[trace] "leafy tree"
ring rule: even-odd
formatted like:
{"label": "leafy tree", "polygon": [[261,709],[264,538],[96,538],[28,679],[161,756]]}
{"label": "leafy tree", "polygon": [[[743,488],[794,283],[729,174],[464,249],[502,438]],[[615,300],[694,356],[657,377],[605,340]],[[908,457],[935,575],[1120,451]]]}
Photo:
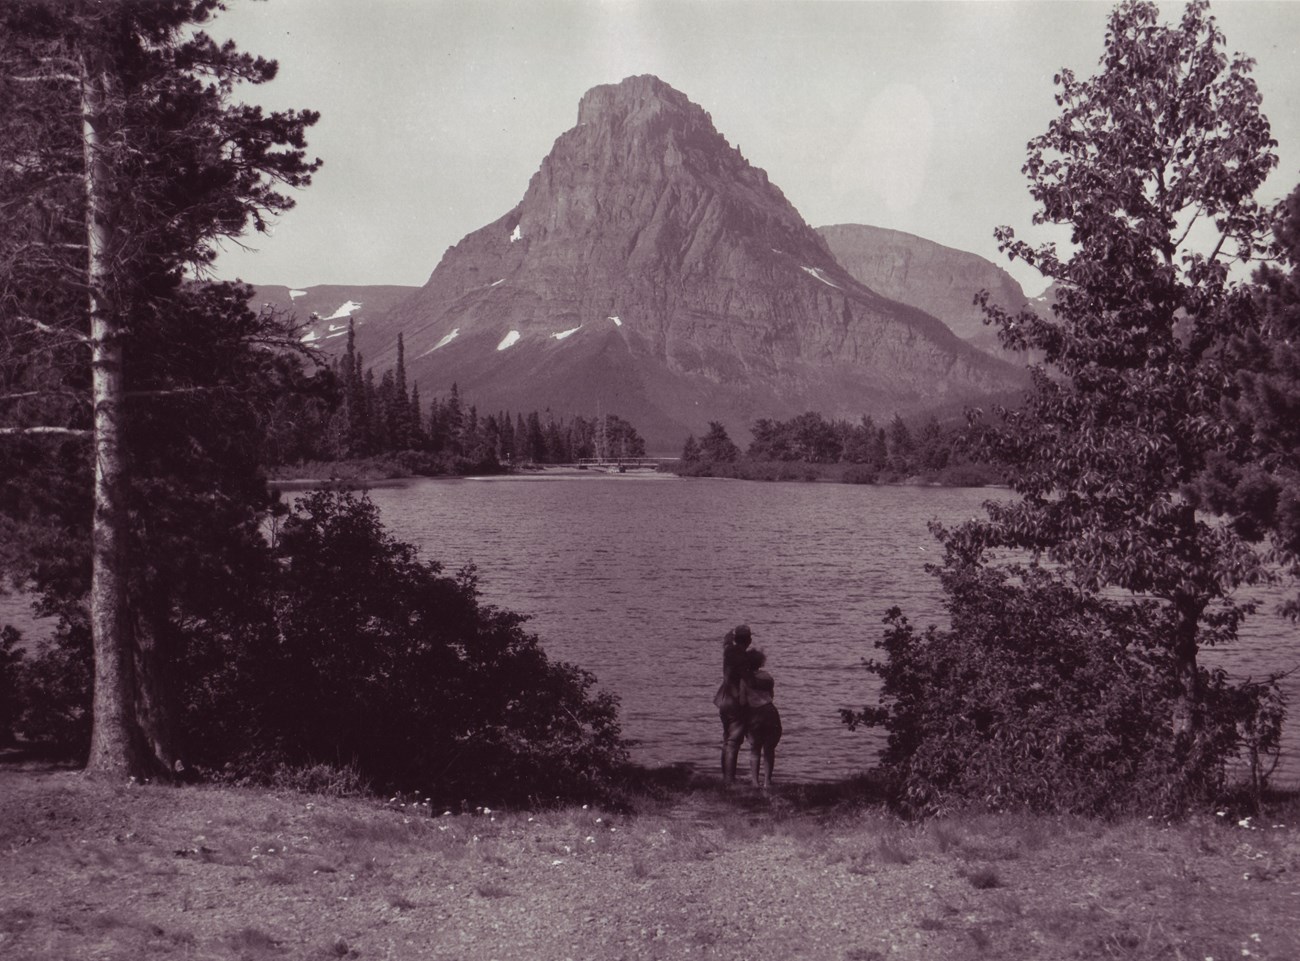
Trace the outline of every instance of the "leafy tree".
{"label": "leafy tree", "polygon": [[[1175,808],[1182,802],[1179,767],[1168,732],[1176,687],[1168,682],[1171,653],[1159,640],[1175,613],[1153,600],[1121,605],[1081,591],[1037,565],[994,566],[984,563],[977,544],[950,537],[942,566],[935,569],[946,593],[950,627],[917,633],[897,607],[889,612],[885,637],[877,646],[888,656],[868,665],[881,679],[880,704],[863,710],[841,712],[848,725],[879,724],[889,732],[881,766],[893,805],[910,816],[930,816],[973,803],[983,807],[1097,815]],[[1215,762],[1206,767],[1215,780],[1203,789],[1221,788],[1224,761],[1248,740],[1239,731],[1249,731],[1250,749],[1275,756],[1280,740],[1280,712],[1262,685],[1236,686],[1201,668],[1202,702],[1215,735],[1204,747]],[[1270,710],[1261,718],[1260,701]]]}
{"label": "leafy tree", "polygon": [[[1300,271],[1300,191],[1298,187],[1278,209],[1275,231],[1280,263],[1263,265],[1254,277],[1255,325],[1239,333],[1228,346],[1226,363],[1235,373],[1236,391],[1224,401],[1224,410],[1233,432],[1211,458],[1205,473],[1190,490],[1193,502],[1232,516],[1236,531],[1250,542],[1270,540],[1276,559],[1287,567],[1294,578],[1300,571]],[[1292,598],[1283,609],[1293,619],[1300,615],[1300,599]]]}
{"label": "leafy tree", "polygon": [[[310,112],[271,113],[231,100],[236,82],[264,83],[274,77],[276,64],[240,53],[196,30],[221,6],[214,0],[16,2],[0,7],[0,137],[5,143],[0,183],[7,219],[0,237],[0,322],[4,327],[6,388],[30,402],[9,408],[0,435],[23,470],[79,456],[67,443],[90,441],[73,476],[87,485],[82,500],[93,503],[92,529],[81,534],[89,545],[89,624],[95,652],[94,725],[88,768],[104,774],[142,773],[171,764],[176,751],[168,741],[167,638],[133,630],[145,612],[132,602],[131,580],[140,570],[132,539],[141,517],[132,513],[148,480],[131,461],[133,396],[146,397],[129,378],[151,366],[134,355],[179,316],[221,323],[220,311],[235,308],[229,287],[210,295],[189,290],[184,271],[210,263],[219,239],[265,226],[267,216],[292,206],[280,188],[307,184],[316,165],[304,160],[304,129],[316,120]],[[42,497],[23,501],[22,511],[55,510],[65,522],[74,511]],[[155,396],[209,390],[208,385],[169,383],[147,389]],[[33,439],[51,443],[44,452],[32,452]]]}
{"label": "leafy tree", "polygon": [[680,458],[683,463],[689,464],[698,463],[701,459],[701,452],[699,443],[693,434],[687,436]]}
{"label": "leafy tree", "polygon": [[791,432],[788,425],[770,418],[761,418],[751,426],[751,442],[746,452],[746,456],[754,460],[777,461],[792,460],[795,456],[792,446]]}
{"label": "leafy tree", "polygon": [[[1072,249],[1032,248],[1004,227],[998,231],[1003,250],[1032,264],[1059,286],[1052,317],[1014,316],[985,304],[1007,347],[1042,351],[1027,405],[981,427],[982,450],[1004,467],[1018,499],[988,507],[988,518],[941,533],[949,549],[959,546],[972,565],[992,565],[989,549],[1014,548],[1048,560],[1057,579],[1112,620],[1157,604],[1148,619],[1157,682],[1172,692],[1167,700],[1147,700],[1168,737],[1173,795],[1186,797],[1215,783],[1226,716],[1214,710],[1198,654],[1203,645],[1230,642],[1246,609],[1232,602],[1233,589],[1256,573],[1258,561],[1228,526],[1200,516],[1181,491],[1198,477],[1225,431],[1219,407],[1229,380],[1219,348],[1248,318],[1241,290],[1229,280],[1230,263],[1248,260],[1260,250],[1269,219],[1253,196],[1276,161],[1247,58],[1225,56],[1223,38],[1204,2],[1191,2],[1177,25],[1161,25],[1156,4],[1127,0],[1111,12],[1100,73],[1084,81],[1065,69],[1056,77],[1061,114],[1030,145],[1025,171],[1039,208],[1035,221],[1070,225]],[[1011,672],[1001,682],[1018,689],[1023,677]],[[1259,708],[1263,692],[1238,691]],[[1010,635],[1021,628],[1008,617],[1002,627]]]}
{"label": "leafy tree", "polygon": [[701,454],[704,460],[712,461],[731,462],[736,460],[740,453],[738,448],[730,439],[724,426],[719,422],[710,422],[708,431],[700,442]]}
{"label": "leafy tree", "polygon": [[899,414],[895,414],[887,432],[887,467],[896,473],[905,474],[911,472],[915,451],[915,444],[910,430]]}
{"label": "leafy tree", "polygon": [[844,447],[833,425],[829,423],[817,412],[810,411],[795,417],[790,424],[799,458],[808,463],[837,463]]}

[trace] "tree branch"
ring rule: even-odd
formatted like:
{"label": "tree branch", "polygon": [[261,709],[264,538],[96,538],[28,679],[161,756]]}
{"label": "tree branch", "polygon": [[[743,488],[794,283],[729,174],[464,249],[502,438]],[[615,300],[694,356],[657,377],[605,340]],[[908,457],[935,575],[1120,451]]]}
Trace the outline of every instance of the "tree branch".
{"label": "tree branch", "polygon": [[79,399],[85,399],[80,395],[67,391],[48,391],[34,390],[25,392],[6,394],[0,394],[0,402],[10,402],[33,397],[63,397]]}
{"label": "tree branch", "polygon": [[43,333],[56,336],[64,336],[81,343],[89,344],[90,340],[87,336],[67,329],[54,327],[28,316],[21,315],[16,318],[19,322],[24,323]]}
{"label": "tree branch", "polygon": [[0,428],[0,436],[25,436],[48,435],[83,437],[90,437],[92,432],[86,429],[79,429],[49,426],[35,426],[24,428]]}
{"label": "tree branch", "polygon": [[52,73],[48,74],[29,76],[17,76],[9,78],[13,81],[20,83],[37,83],[55,80],[60,81],[76,83],[80,83],[82,78],[76,75],[63,73]]}

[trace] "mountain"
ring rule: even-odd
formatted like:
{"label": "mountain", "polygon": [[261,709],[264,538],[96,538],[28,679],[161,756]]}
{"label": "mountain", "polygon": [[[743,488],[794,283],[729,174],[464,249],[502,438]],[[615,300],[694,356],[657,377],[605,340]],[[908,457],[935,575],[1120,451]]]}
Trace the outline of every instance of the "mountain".
{"label": "mountain", "polygon": [[395,342],[397,332],[371,323],[376,318],[387,314],[394,306],[412,295],[419,288],[399,285],[322,285],[300,288],[277,285],[255,285],[250,303],[255,309],[267,307],[295,318],[301,326],[301,338],[304,343],[333,352],[337,346],[341,351],[350,320],[355,324],[357,346],[366,358]]}
{"label": "mountain", "polygon": [[842,224],[816,228],[840,264],[858,281],[881,294],[925,311],[942,320],[959,337],[985,350],[1012,360],[1014,356],[1001,351],[994,328],[984,325],[981,309],[973,301],[979,290],[989,290],[992,303],[1014,313],[1031,305],[1017,281],[997,265],[975,254],[945,246],[905,232],[858,224]]}
{"label": "mountain", "polygon": [[[1021,372],[965,343],[933,316],[880,295],[854,279],[762,170],[754,167],[715,129],[708,112],[653,75],[592,88],[580,101],[576,125],[559,137],[513,209],[448,249],[424,286],[381,318],[384,327],[404,331],[408,375],[427,397],[446,392],[454,381],[479,411],[548,409],[557,415],[617,413],[637,426],[652,452],[677,452],[689,433],[703,434],[710,420],[720,420],[742,445],[753,420],[817,410],[828,416],[885,418],[1013,390],[1024,383]],[[395,343],[373,359],[380,369],[395,362]]]}

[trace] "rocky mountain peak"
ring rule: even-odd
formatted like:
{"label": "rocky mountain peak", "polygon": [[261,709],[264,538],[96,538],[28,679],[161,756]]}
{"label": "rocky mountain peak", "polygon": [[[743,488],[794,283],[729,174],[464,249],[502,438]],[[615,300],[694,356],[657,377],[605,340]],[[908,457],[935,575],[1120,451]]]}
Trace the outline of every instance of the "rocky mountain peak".
{"label": "rocky mountain peak", "polygon": [[599,85],[588,91],[581,99],[578,112],[578,125],[625,127],[646,126],[655,123],[703,121],[711,126],[711,120],[706,112],[683,94],[655,76],[649,74],[629,77],[618,83]]}
{"label": "rocky mountain peak", "polygon": [[404,331],[410,373],[427,396],[445,391],[453,381],[483,409],[547,409],[566,416],[602,408],[634,422],[655,451],[678,449],[688,432],[703,433],[710,420],[721,420],[741,438],[752,419],[818,410],[829,416],[889,415],[1014,386],[1014,372],[958,340],[940,321],[918,310],[893,302],[855,281],[775,185],[725,140],[705,110],[655,76],[639,76],[591,89],[580,101],[577,125],[558,137],[515,207],[449,249],[423,289],[391,313],[392,322]]}

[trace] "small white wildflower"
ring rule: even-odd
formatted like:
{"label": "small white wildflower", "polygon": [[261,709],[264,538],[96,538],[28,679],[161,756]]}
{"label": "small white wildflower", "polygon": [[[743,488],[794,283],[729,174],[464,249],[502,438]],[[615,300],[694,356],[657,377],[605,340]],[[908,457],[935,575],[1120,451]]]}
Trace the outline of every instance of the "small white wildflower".
{"label": "small white wildflower", "polygon": [[1251,819],[1249,816],[1243,819],[1242,819],[1237,822],[1238,827],[1249,829],[1252,825],[1250,823]]}
{"label": "small white wildflower", "polygon": [[1252,941],[1257,943],[1261,943],[1261,936],[1257,933],[1253,933],[1249,936]]}
{"label": "small white wildflower", "polygon": [[1221,817],[1225,817],[1227,813],[1226,811],[1217,811],[1215,816]]}
{"label": "small white wildflower", "polygon": [[595,823],[599,824],[603,822],[603,820],[601,817],[597,817]]}
{"label": "small white wildflower", "polygon": [[583,805],[582,806],[582,810],[588,810],[589,805],[585,804]]}
{"label": "small white wildflower", "polygon": [[564,862],[560,859],[555,859],[550,863],[554,866],[555,865],[560,865]]}
{"label": "small white wildflower", "polygon": [[595,843],[596,840],[594,836],[589,836],[584,839],[588,843]]}
{"label": "small white wildflower", "polygon": [[481,809],[483,814],[490,814],[492,813],[491,809],[487,807],[484,807]]}
{"label": "small white wildflower", "polygon": [[451,810],[445,810],[442,816],[445,817],[452,816],[452,814]]}

